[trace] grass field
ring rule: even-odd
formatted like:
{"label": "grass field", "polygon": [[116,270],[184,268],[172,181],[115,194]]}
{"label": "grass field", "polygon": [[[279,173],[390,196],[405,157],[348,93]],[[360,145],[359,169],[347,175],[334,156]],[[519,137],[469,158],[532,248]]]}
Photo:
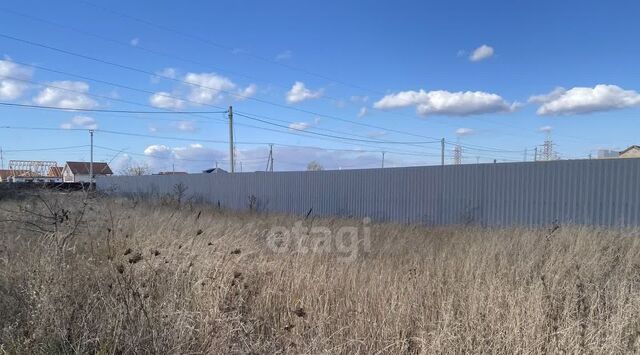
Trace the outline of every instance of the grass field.
{"label": "grass field", "polygon": [[[0,353],[147,353],[172,354],[221,353],[472,353],[624,353],[640,351],[640,240],[631,232],[562,226],[557,229],[486,229],[470,227],[442,228],[369,223],[358,220],[298,218],[282,216],[232,213],[205,206],[162,201],[153,202],[69,194],[40,193],[0,199]],[[303,237],[305,229],[313,227],[315,232]]]}

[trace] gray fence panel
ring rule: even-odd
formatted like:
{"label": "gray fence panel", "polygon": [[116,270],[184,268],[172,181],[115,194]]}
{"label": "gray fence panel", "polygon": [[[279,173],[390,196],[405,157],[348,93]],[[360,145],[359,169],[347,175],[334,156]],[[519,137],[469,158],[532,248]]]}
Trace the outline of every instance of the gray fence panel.
{"label": "gray fence panel", "polygon": [[118,176],[97,178],[97,186],[99,190],[130,194],[136,193],[162,195],[175,193],[178,183],[187,188],[185,195],[227,208],[239,210],[248,209],[252,195],[260,211],[305,215],[311,210],[313,215],[325,216],[370,217],[375,220],[432,225],[446,225],[475,224],[491,226],[518,225],[546,225],[554,222],[611,226],[638,226],[640,222],[640,159],[609,159],[495,164],[483,164],[333,171],[175,175],[128,177]]}

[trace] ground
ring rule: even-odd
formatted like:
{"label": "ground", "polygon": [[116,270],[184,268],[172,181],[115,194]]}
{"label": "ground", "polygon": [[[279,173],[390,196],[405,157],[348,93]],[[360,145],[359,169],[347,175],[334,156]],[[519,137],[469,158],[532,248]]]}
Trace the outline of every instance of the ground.
{"label": "ground", "polygon": [[519,353],[567,352],[626,353],[640,350],[640,242],[633,232],[573,226],[493,229],[474,227],[429,228],[421,226],[378,224],[365,220],[304,218],[248,213],[235,213],[167,197],[159,200],[119,198],[76,192],[22,192],[18,194],[2,192],[0,204],[0,353],[161,353],[165,354],[208,353]]}

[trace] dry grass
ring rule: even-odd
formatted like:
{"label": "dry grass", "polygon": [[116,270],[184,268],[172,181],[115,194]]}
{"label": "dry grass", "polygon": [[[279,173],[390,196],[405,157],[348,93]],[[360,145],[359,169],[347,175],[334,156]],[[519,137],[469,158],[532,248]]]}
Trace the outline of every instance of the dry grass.
{"label": "dry grass", "polygon": [[[619,353],[640,351],[640,241],[632,233],[565,226],[555,231],[526,229],[432,228],[380,224],[371,226],[371,250],[367,253],[360,252],[353,262],[345,261],[343,253],[276,253],[267,247],[266,234],[275,225],[292,226],[295,218],[230,213],[203,206],[173,206],[121,199],[93,198],[83,203],[82,194],[0,202],[0,348],[7,353],[384,353],[524,353],[563,352]],[[303,225],[325,226],[333,230],[360,222],[334,219],[305,220]]]}

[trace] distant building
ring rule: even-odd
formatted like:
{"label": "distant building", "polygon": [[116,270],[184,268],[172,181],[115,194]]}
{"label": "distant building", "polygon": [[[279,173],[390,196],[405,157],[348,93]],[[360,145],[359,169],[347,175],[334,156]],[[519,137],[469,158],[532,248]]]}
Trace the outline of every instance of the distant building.
{"label": "distant building", "polygon": [[10,177],[13,176],[13,170],[7,169],[0,169],[0,182],[8,182]]}
{"label": "distant building", "polygon": [[25,183],[37,182],[44,183],[53,183],[62,182],[62,177],[48,176],[41,175],[35,172],[28,170],[2,169],[0,172],[0,182]]}
{"label": "distant building", "polygon": [[227,171],[223,169],[219,168],[209,168],[211,169],[204,170],[203,173],[227,173]]}
{"label": "distant building", "polygon": [[[91,182],[90,173],[90,162],[67,162],[64,167],[62,173],[64,183],[65,182],[84,182],[86,183]],[[97,176],[109,176],[114,174],[107,163],[93,162],[93,179]]]}
{"label": "distant building", "polygon": [[176,172],[170,171],[168,172],[160,172],[156,175],[188,175],[188,173],[186,172]]}
{"label": "distant building", "polygon": [[48,172],[47,176],[54,177],[58,177],[62,178],[63,174],[63,171],[64,167],[56,166],[52,166],[54,167],[50,167]]}
{"label": "distant building", "polygon": [[632,145],[619,153],[619,157],[622,158],[640,158],[640,146],[636,145]]}
{"label": "distant building", "polygon": [[601,149],[597,151],[597,158],[599,159],[603,159],[618,158],[620,152],[608,149]]}

